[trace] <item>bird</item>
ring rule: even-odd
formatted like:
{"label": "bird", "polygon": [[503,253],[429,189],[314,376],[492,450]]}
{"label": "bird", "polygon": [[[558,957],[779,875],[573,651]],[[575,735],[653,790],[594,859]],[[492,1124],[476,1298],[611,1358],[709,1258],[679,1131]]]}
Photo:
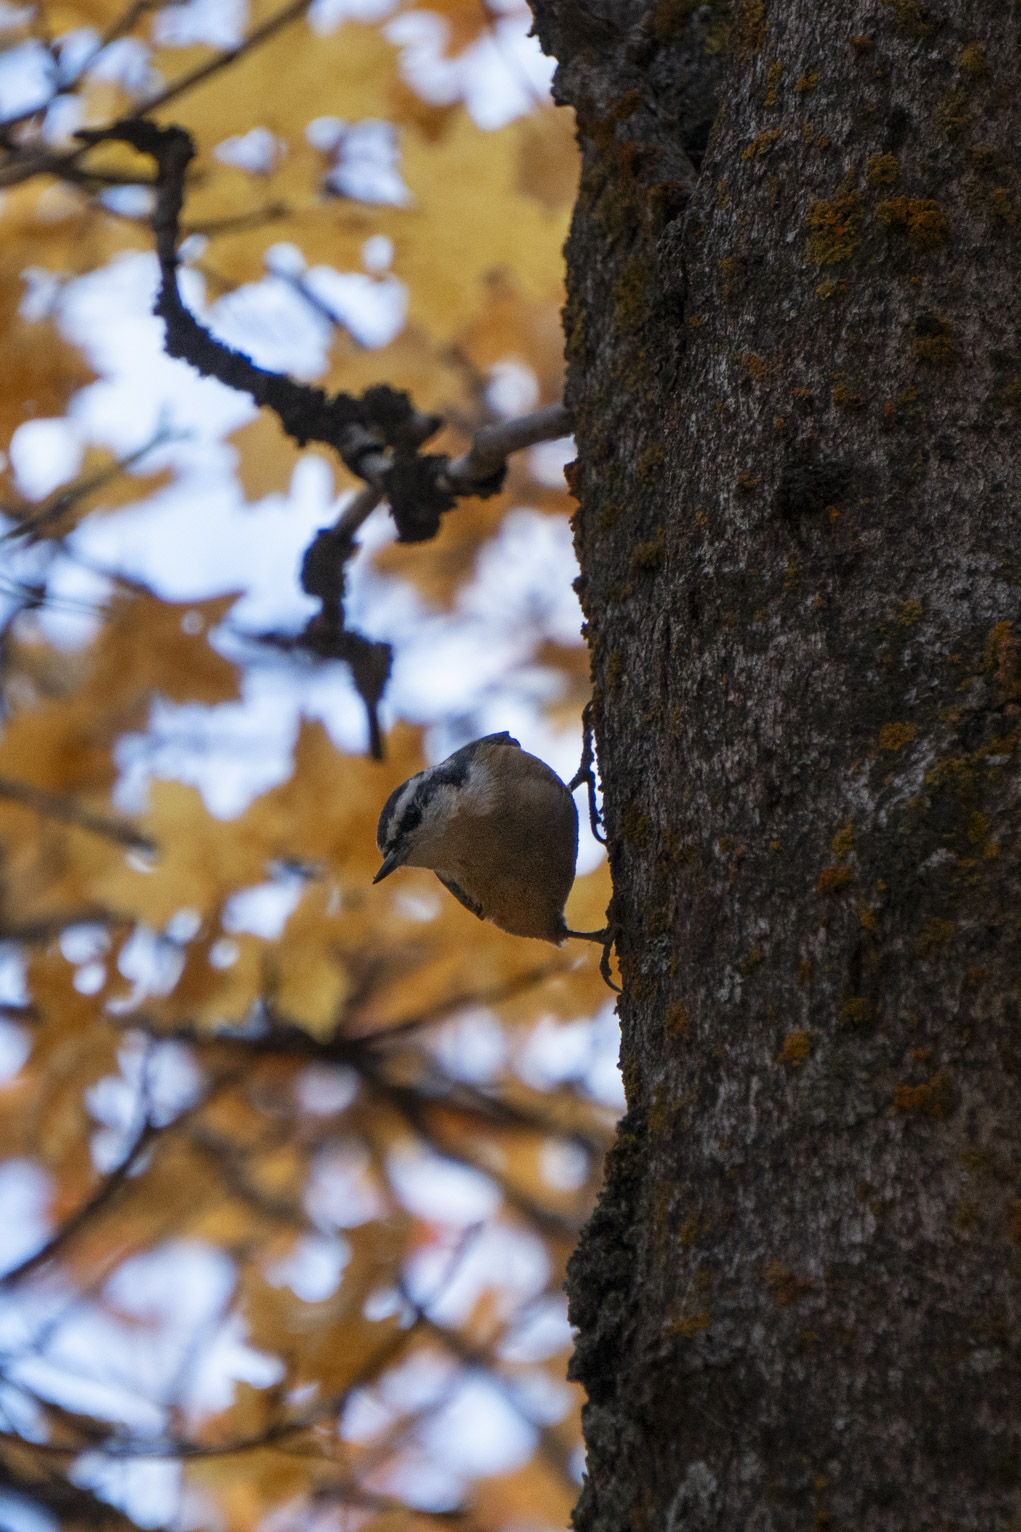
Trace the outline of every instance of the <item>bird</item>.
{"label": "bird", "polygon": [[378,883],[403,866],[430,868],[449,891],[471,913],[508,933],[561,945],[570,936],[603,941],[606,933],[574,932],[565,924],[564,907],[574,881],[578,843],[578,816],[570,789],[546,763],[526,751],[507,731],[475,739],[438,764],[416,774],[395,789],[384,804],[378,823],[377,844],[384,859],[372,882]]}

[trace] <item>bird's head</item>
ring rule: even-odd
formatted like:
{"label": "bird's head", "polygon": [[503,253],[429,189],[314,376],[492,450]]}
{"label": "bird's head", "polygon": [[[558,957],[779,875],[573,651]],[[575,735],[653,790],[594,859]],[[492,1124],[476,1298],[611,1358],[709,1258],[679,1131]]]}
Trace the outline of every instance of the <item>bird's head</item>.
{"label": "bird's head", "polygon": [[377,845],[384,859],[373,881],[377,883],[403,865],[442,868],[445,862],[444,853],[454,826],[468,813],[483,812],[497,785],[493,773],[494,752],[508,745],[519,751],[518,742],[505,732],[471,742],[439,764],[414,775],[394,790],[384,804],[377,827]]}

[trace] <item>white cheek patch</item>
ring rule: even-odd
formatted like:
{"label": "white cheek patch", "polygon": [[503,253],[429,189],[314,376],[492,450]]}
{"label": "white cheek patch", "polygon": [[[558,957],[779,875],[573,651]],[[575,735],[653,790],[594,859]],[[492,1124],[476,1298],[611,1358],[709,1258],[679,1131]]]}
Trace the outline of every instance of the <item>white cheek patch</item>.
{"label": "white cheek patch", "polygon": [[467,782],[459,789],[461,806],[470,814],[480,816],[488,814],[493,807],[496,794],[496,789],[491,773],[484,773],[474,766],[470,770]]}
{"label": "white cheek patch", "polygon": [[381,827],[380,836],[377,840],[380,850],[384,850],[387,845],[391,845],[402,821],[405,811],[419,784],[420,777],[416,775],[403,784],[394,800],[392,810],[387,819],[385,827]]}

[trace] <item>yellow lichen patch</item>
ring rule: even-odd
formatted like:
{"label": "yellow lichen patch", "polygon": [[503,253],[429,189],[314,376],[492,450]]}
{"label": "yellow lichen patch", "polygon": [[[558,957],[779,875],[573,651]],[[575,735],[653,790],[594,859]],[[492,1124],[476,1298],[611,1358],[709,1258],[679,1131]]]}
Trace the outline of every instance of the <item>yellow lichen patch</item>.
{"label": "yellow lichen patch", "polygon": [[928,922],[916,945],[916,954],[921,957],[928,957],[946,948],[952,942],[955,931],[954,922],[933,916]]}
{"label": "yellow lichen patch", "polygon": [[630,567],[632,573],[654,573],[662,566],[664,558],[664,533],[661,527],[655,537],[639,544],[631,554]]}
{"label": "yellow lichen patch", "polygon": [[806,1061],[811,1054],[812,1046],[812,1034],[807,1031],[796,1031],[786,1034],[783,1045],[777,1057],[777,1062],[797,1067]]}
{"label": "yellow lichen patch", "polygon": [[933,248],[943,243],[947,237],[949,227],[947,219],[939,205],[934,199],[908,199],[907,226],[908,239],[913,248],[920,250]]}
{"label": "yellow lichen patch", "polygon": [[917,623],[921,618],[923,611],[922,603],[913,599],[907,599],[902,602],[898,610],[897,621],[900,626],[909,627]]}
{"label": "yellow lichen patch", "polygon": [[964,47],[957,58],[957,64],[962,73],[974,79],[979,78],[990,73],[990,68],[983,44],[979,42],[972,42]]}
{"label": "yellow lichen patch", "polygon": [[957,137],[964,133],[971,124],[973,119],[964,89],[959,89],[949,94],[936,109],[933,115],[934,124],[949,137]]}
{"label": "yellow lichen patch", "polygon": [[768,381],[770,374],[769,364],[760,356],[751,352],[744,352],[741,358],[742,363],[751,378],[760,385]]}
{"label": "yellow lichen patch", "polygon": [[733,256],[724,256],[718,260],[718,267],[723,276],[724,282],[723,294],[724,302],[729,302],[731,297],[733,285],[741,270],[741,263]]}
{"label": "yellow lichen patch", "polygon": [[870,157],[867,163],[867,182],[872,186],[891,184],[899,178],[900,172],[900,166],[896,156],[890,152]]}
{"label": "yellow lichen patch", "polygon": [[764,103],[767,107],[776,105],[779,82],[783,73],[784,65],[778,61],[769,67],[767,75],[767,92]]}
{"label": "yellow lichen patch", "polygon": [[863,207],[861,196],[856,190],[851,190],[830,201],[818,200],[808,210],[806,221],[809,232],[806,248],[808,259],[819,265],[834,264],[848,259],[860,242]]}
{"label": "yellow lichen patch", "polygon": [[854,828],[852,823],[848,821],[833,837],[831,843],[831,849],[834,855],[838,860],[842,860],[848,856],[853,846]]}
{"label": "yellow lichen patch", "polygon": [[661,476],[661,472],[665,459],[665,452],[661,443],[655,442],[645,449],[637,461],[635,469],[635,476],[643,484],[653,483]]}
{"label": "yellow lichen patch", "polygon": [[629,328],[637,328],[648,318],[649,304],[649,273],[647,264],[640,256],[634,255],[624,265],[614,285],[613,296],[617,314],[622,324]]}
{"label": "yellow lichen patch", "polygon": [[916,1086],[903,1084],[895,1088],[893,1102],[897,1110],[906,1113],[913,1113],[938,1118],[944,1118],[950,1104],[951,1092],[950,1075],[942,1069],[928,1081]]}
{"label": "yellow lichen patch", "polygon": [[880,222],[888,227],[898,226],[904,228],[911,246],[918,250],[934,248],[946,241],[949,227],[946,217],[935,199],[908,198],[902,197],[881,200],[877,207],[877,216]]}
{"label": "yellow lichen patch", "polygon": [[651,827],[651,821],[638,802],[632,802],[625,811],[622,817],[622,826],[624,834],[637,846],[641,847],[646,843]]}
{"label": "yellow lichen patch", "polygon": [[916,724],[894,722],[883,725],[880,730],[879,739],[882,749],[895,752],[916,738],[918,730]]}
{"label": "yellow lichen patch", "polygon": [[974,811],[969,818],[967,834],[969,842],[973,845],[983,846],[989,837],[989,823],[988,816],[980,811]]}
{"label": "yellow lichen patch", "polygon": [[758,134],[744,149],[741,156],[742,160],[756,160],[766,155],[781,136],[780,129],[769,129]]}
{"label": "yellow lichen patch", "polygon": [[854,875],[852,869],[845,865],[825,866],[818,875],[816,886],[816,892],[820,895],[834,894],[852,882]]}
{"label": "yellow lichen patch", "polygon": [[840,1019],[847,1024],[857,1027],[863,1027],[869,1024],[873,1018],[875,1013],[873,1004],[867,997],[855,996],[847,999],[840,1008]]}
{"label": "yellow lichen patch", "polygon": [[795,88],[797,92],[803,94],[815,90],[818,86],[820,82],[820,74],[816,71],[804,71],[797,83]]}
{"label": "yellow lichen patch", "polygon": [[711,1322],[709,1312],[703,1311],[672,1322],[667,1325],[667,1333],[671,1335],[681,1335],[689,1338],[709,1330]]}

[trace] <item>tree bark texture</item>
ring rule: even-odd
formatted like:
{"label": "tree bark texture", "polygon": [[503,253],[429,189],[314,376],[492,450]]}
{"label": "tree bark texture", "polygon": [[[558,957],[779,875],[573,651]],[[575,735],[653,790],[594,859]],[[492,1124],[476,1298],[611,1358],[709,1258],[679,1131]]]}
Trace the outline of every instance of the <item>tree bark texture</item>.
{"label": "tree bark texture", "polygon": [[1021,411],[1021,5],[1009,0],[744,0],[694,9],[686,0],[534,0],[540,41],[559,59],[557,93],[577,111],[584,169],[568,255],[569,402],[577,420],[577,524],[623,976],[623,1063],[628,1102],[600,1204],[573,1262],[570,1284],[590,1459],[575,1523],[583,1532],[832,1529],[928,1532],[1021,1528],[1021,873],[1021,551],[1017,446]]}

